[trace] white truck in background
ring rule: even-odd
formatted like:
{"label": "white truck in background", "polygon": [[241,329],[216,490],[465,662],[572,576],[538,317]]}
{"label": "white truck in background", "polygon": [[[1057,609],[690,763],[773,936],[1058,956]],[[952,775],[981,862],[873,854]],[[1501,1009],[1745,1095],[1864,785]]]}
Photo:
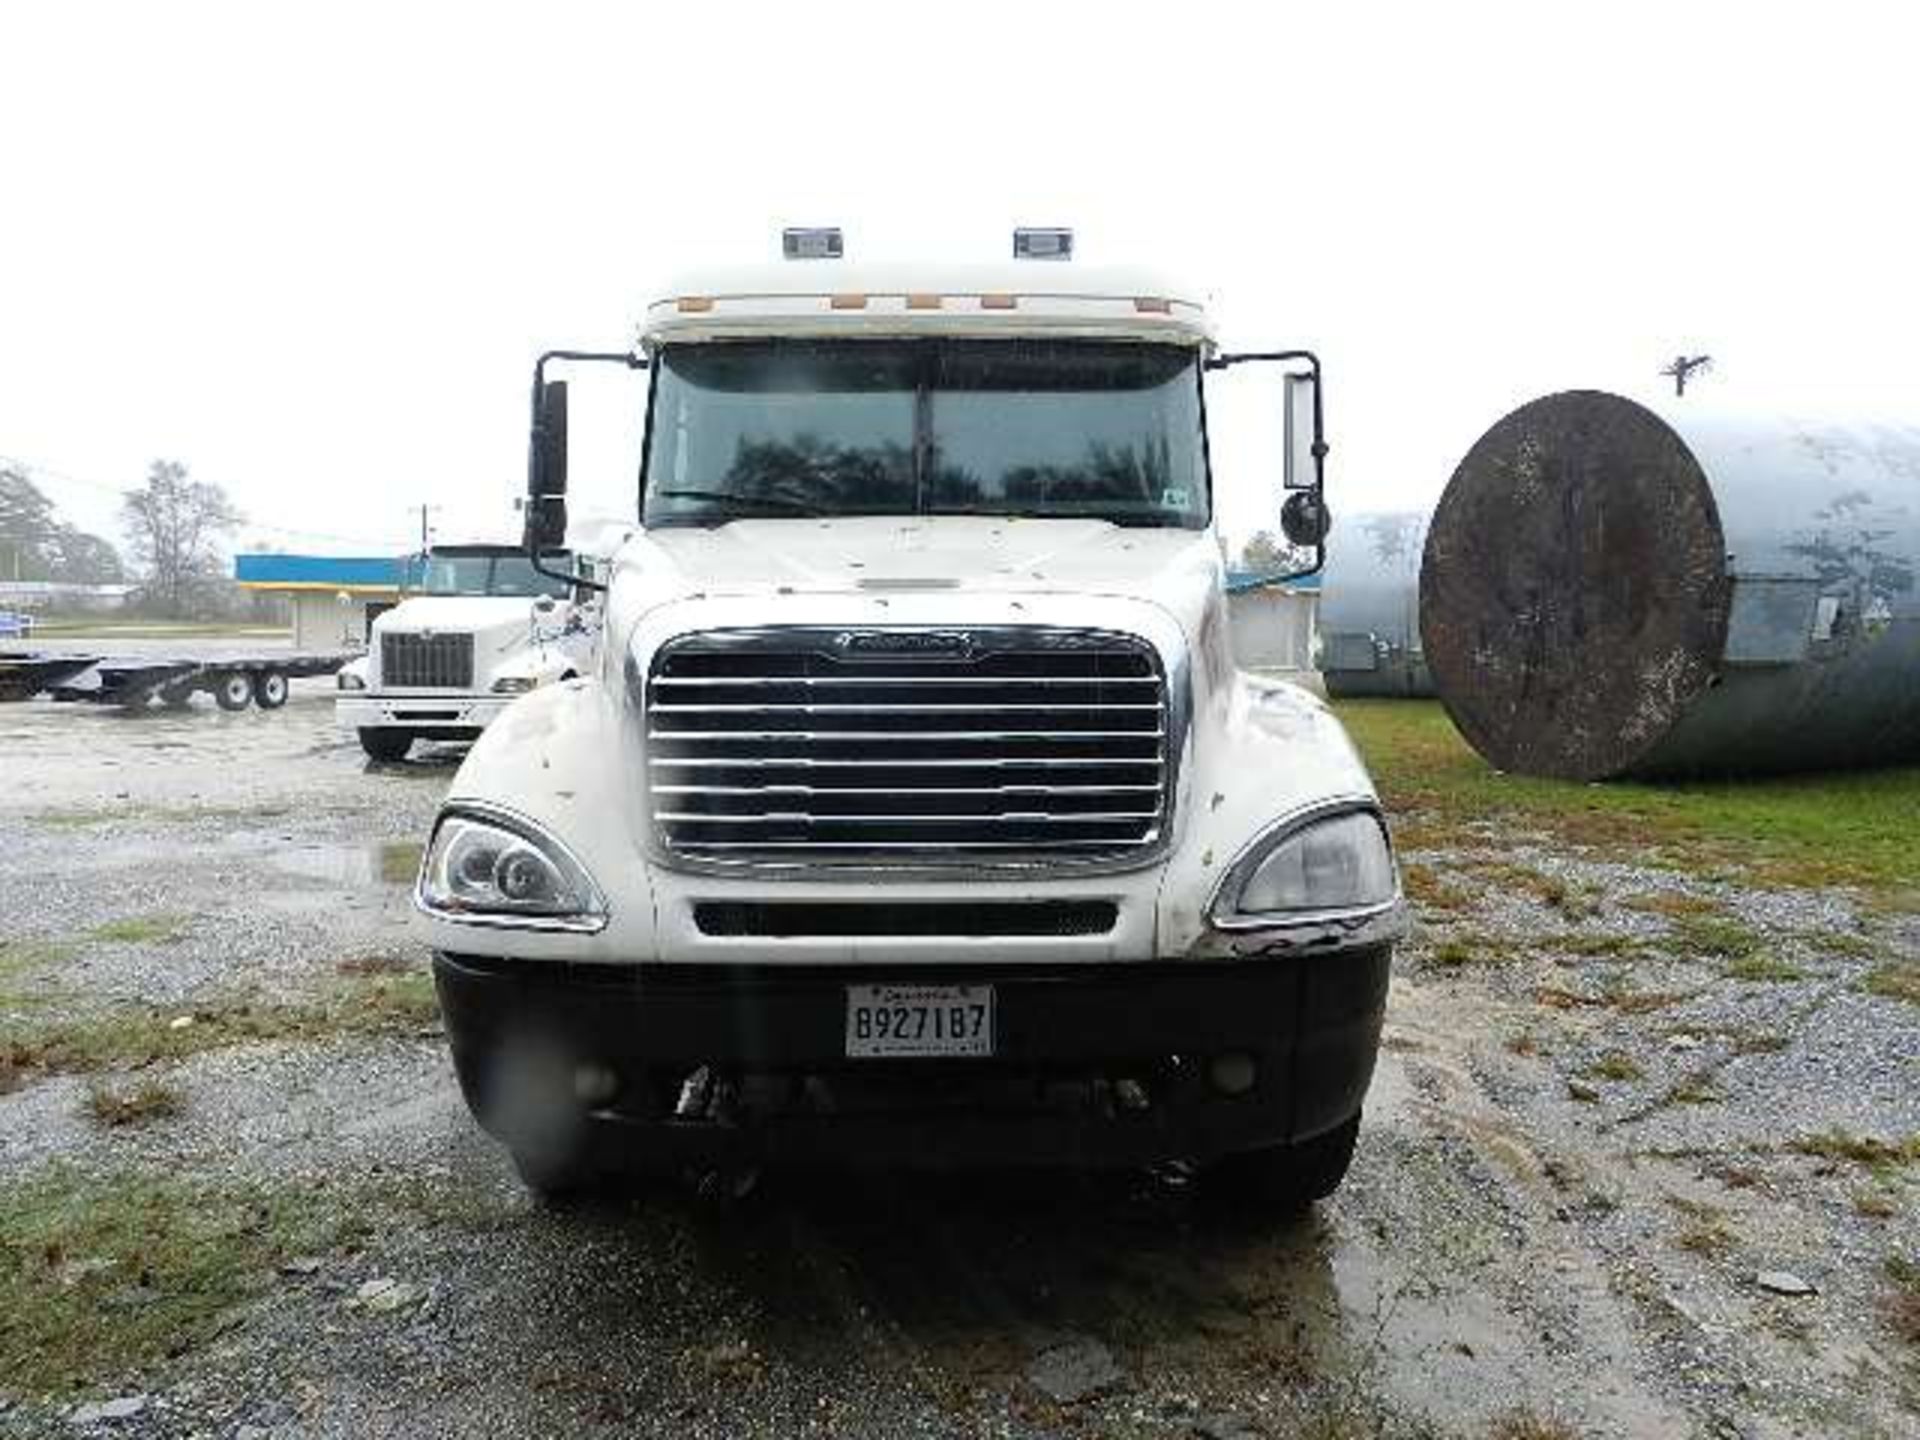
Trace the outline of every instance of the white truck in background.
{"label": "white truck in background", "polygon": [[437,545],[426,555],[421,591],[374,619],[368,652],[339,671],[336,719],[341,728],[355,732],[368,757],[385,763],[403,760],[416,740],[470,740],[476,738],[518,695],[589,672],[598,635],[600,609],[591,592],[560,577],[585,564],[566,551],[541,561],[548,574],[538,572],[519,546],[492,544]]}

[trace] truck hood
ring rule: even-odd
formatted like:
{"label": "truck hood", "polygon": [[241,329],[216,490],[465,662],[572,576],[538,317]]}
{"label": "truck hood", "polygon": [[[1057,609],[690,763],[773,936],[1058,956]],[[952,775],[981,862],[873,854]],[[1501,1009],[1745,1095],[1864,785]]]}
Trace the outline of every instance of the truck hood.
{"label": "truck hood", "polygon": [[701,593],[715,597],[767,594],[873,594],[953,591],[1123,594],[1162,601],[1175,575],[1191,583],[1197,572],[1210,585],[1220,561],[1210,532],[1117,526],[1102,520],[948,516],[940,517],[863,517],[819,520],[745,519],[711,529],[675,528],[650,530],[632,541],[622,559],[638,570],[652,605]]}
{"label": "truck hood", "polygon": [[407,599],[375,620],[375,631],[406,632],[433,631],[447,633],[488,631],[511,625],[525,625],[533,613],[533,600],[523,597],[501,596],[424,596]]}

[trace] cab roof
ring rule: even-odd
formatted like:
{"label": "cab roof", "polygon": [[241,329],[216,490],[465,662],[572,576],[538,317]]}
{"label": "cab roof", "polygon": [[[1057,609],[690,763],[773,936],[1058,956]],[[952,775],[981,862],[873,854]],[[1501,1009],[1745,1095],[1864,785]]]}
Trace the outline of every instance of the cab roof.
{"label": "cab roof", "polygon": [[1145,270],[1080,265],[1070,261],[1014,260],[988,264],[886,264],[831,260],[798,260],[774,264],[697,272],[681,277],[665,296],[649,305],[638,338],[642,346],[727,339],[835,335],[894,337],[943,334],[1003,338],[1046,336],[1140,340],[1212,348],[1215,332],[1198,296]]}

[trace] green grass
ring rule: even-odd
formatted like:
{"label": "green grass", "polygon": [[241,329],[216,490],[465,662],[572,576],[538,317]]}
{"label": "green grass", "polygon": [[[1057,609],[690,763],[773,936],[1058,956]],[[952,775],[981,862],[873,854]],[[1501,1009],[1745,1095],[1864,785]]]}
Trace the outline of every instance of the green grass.
{"label": "green grass", "polygon": [[84,1073],[137,1067],[245,1043],[413,1033],[437,1020],[438,1009],[430,975],[418,970],[404,974],[352,975],[317,995],[298,1001],[261,1002],[240,997],[202,1004],[186,1011],[127,1006],[93,1014],[56,1018],[0,1019],[0,1090],[33,1073]]}
{"label": "green grass", "polygon": [[88,932],[88,938],[95,941],[111,943],[154,944],[175,943],[184,936],[186,917],[170,914],[152,914],[124,918],[101,925]]}
{"label": "green grass", "polygon": [[1592,785],[1498,774],[1470,749],[1435,702],[1348,700],[1334,707],[1361,749],[1392,813],[1403,844],[1418,850],[1427,842],[1456,843],[1464,827],[1475,824],[1509,834],[1533,833],[1556,843],[1613,855],[1646,856],[1655,849],[1668,864],[1692,873],[1730,874],[1751,882],[1788,887],[1857,886],[1899,897],[1915,892],[1911,817],[1920,811],[1920,766],[1775,778],[1658,785],[1623,783]]}
{"label": "green grass", "polygon": [[51,618],[36,624],[32,638],[55,636],[66,638],[92,637],[120,638],[225,637],[268,637],[285,638],[291,633],[285,625],[244,625],[229,621],[181,621],[150,619],[104,620],[96,617]]}
{"label": "green grass", "polygon": [[152,1121],[177,1116],[184,1108],[184,1099],[175,1088],[163,1081],[150,1078],[131,1083],[117,1083],[97,1080],[89,1084],[83,1103],[83,1113],[96,1124],[106,1128],[118,1128],[144,1125]]}
{"label": "green grass", "polygon": [[1902,1140],[1887,1140],[1872,1136],[1862,1136],[1838,1128],[1802,1137],[1792,1142],[1790,1148],[1802,1154],[1831,1161],[1847,1161],[1880,1173],[1920,1162],[1920,1133]]}
{"label": "green grass", "polygon": [[1870,972],[1863,982],[1863,988],[1872,994],[1920,1005],[1920,961],[1900,960],[1887,963]]}
{"label": "green grass", "polygon": [[1435,944],[1430,953],[1430,962],[1443,968],[1454,969],[1477,963],[1495,963],[1509,958],[1513,950],[1510,942],[1495,936],[1476,933],[1470,933],[1447,938]]}
{"label": "green grass", "polygon": [[1543,936],[1538,943],[1543,950],[1585,958],[1617,958],[1641,952],[1647,947],[1645,942],[1633,936],[1596,931],[1592,932],[1572,932]]}
{"label": "green grass", "polygon": [[67,1393],[159,1361],[217,1333],[230,1314],[274,1285],[274,1266],[294,1256],[327,1253],[364,1236],[369,1227],[357,1208],[314,1191],[250,1180],[245,1186],[223,1187],[137,1171],[90,1175],[59,1168],[0,1184],[0,1370],[9,1389],[38,1394]]}
{"label": "green grass", "polygon": [[1724,966],[1722,972],[1727,978],[1750,983],[1785,983],[1806,979],[1804,972],[1792,964],[1766,953],[1754,953],[1735,958]]}
{"label": "green grass", "polygon": [[1888,1328],[1895,1337],[1911,1350],[1920,1351],[1920,1268],[1897,1257],[1890,1257],[1883,1267],[1889,1286],[1882,1299],[1882,1313]]}
{"label": "green grass", "polygon": [[423,843],[415,841],[384,842],[379,848],[379,875],[384,884],[411,885],[417,876],[423,853]]}
{"label": "green grass", "polygon": [[1668,930],[1668,940],[1677,952],[1696,958],[1742,959],[1759,953],[1763,942],[1759,933],[1738,921],[1729,918],[1704,915],[1690,915],[1676,918]]}
{"label": "green grass", "polygon": [[1587,1067],[1586,1074],[1593,1078],[1616,1082],[1625,1082],[1640,1079],[1643,1075],[1642,1069],[1632,1056],[1622,1051],[1612,1051],[1603,1055]]}

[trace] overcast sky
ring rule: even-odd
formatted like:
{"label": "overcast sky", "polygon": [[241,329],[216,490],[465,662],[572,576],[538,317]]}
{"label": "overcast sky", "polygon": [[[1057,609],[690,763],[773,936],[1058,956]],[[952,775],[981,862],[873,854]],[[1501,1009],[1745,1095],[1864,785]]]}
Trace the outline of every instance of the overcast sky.
{"label": "overcast sky", "polygon": [[[1727,401],[1920,419],[1911,346],[1920,326],[1915,36],[1897,5],[1273,5],[723,4],[587,6],[94,5],[69,1],[0,9],[0,456],[23,460],[74,520],[116,535],[116,493],[165,456],[228,488],[251,519],[238,539],[331,552],[404,546],[426,501],[443,535],[506,532],[523,475],[527,367],[543,345],[624,346],[646,299],[688,264],[774,257],[782,223],[839,223],[859,258],[1002,257],[1015,222],[1073,224],[1083,259],[1153,264],[1213,298],[1230,345],[1316,347],[1326,361],[1335,514],[1431,501],[1472,439],[1515,403],[1572,384],[1657,394],[1657,367],[1677,350],[1712,351],[1718,368],[1699,388]],[[1270,521],[1274,444],[1245,417],[1262,381],[1233,375],[1247,397],[1218,400],[1214,454],[1224,522],[1237,535]],[[638,400],[601,390],[580,410],[573,485],[591,509],[630,513]]]}

